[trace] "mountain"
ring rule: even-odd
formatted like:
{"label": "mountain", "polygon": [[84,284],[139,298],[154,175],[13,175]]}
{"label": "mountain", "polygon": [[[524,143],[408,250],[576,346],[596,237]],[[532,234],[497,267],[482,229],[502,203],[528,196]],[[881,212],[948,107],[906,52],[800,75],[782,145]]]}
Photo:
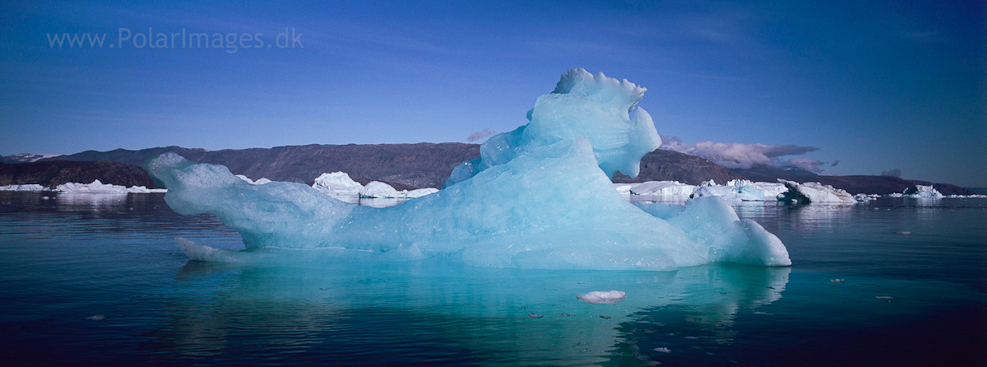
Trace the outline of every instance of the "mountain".
{"label": "mountain", "polygon": [[[338,171],[346,172],[355,180],[365,184],[371,180],[383,181],[400,190],[427,187],[441,188],[453,169],[462,162],[479,157],[479,145],[459,143],[417,143],[419,144],[325,145],[283,146],[270,148],[232,149],[213,151],[172,146],[135,150],[118,149],[106,152],[89,151],[53,158],[57,160],[82,161],[113,161],[141,167],[150,159],[166,152],[175,153],[195,162],[226,165],[234,174],[241,174],[254,179],[265,177],[272,180],[298,182],[310,184],[322,173]],[[782,168],[760,164],[747,169],[727,169],[703,158],[666,150],[656,150],[642,157],[640,175],[635,180],[617,172],[613,182],[676,181],[696,185],[711,179],[720,184],[733,179],[745,179],[764,182],[776,182],[778,178],[800,182],[818,182],[846,190],[851,193],[882,194],[899,193],[918,184],[933,185],[945,195],[970,195],[974,192],[954,185],[908,180],[890,176],[826,176],[796,168]],[[39,163],[54,160],[42,159]]]}
{"label": "mountain", "polygon": [[150,188],[158,188],[145,170],[136,166],[117,162],[105,161],[97,161],[91,162],[54,160],[26,163],[12,164],[0,163],[0,186],[28,184],[39,184],[53,189],[58,185],[71,182],[80,183],[90,183],[97,179],[104,183],[126,186],[144,186]]}
{"label": "mountain", "polygon": [[[106,152],[88,151],[57,158],[64,160],[111,160],[140,166],[155,156],[168,152],[176,153],[192,161],[225,165],[235,174],[242,174],[254,179],[264,177],[278,181],[292,181],[310,184],[323,172],[344,171],[358,182],[377,180],[389,183],[397,189],[428,187],[441,188],[453,169],[459,164],[479,157],[479,145],[456,143],[420,143],[414,144],[340,145],[314,145],[210,151],[172,146],[146,149],[136,151],[121,149]],[[712,179],[721,184],[729,180],[743,177],[705,159],[673,151],[657,150],[644,156],[641,162],[641,174],[634,180],[619,173],[614,177],[614,182],[636,182],[670,180],[696,184]]]}
{"label": "mountain", "polygon": [[633,179],[620,173],[614,175],[613,182],[624,183],[654,181],[677,181],[688,184],[697,185],[711,179],[719,184],[723,184],[730,180],[743,178],[745,177],[727,169],[703,158],[678,152],[659,149],[645,155],[642,159],[640,165],[641,169],[639,175]]}
{"label": "mountain", "polygon": [[752,181],[759,182],[776,182],[779,178],[792,181],[801,182],[813,182],[820,176],[810,171],[797,168],[781,168],[763,164],[755,164],[751,167],[746,169],[729,169],[733,172],[743,176]]}
{"label": "mountain", "polygon": [[44,159],[52,158],[60,156],[60,154],[42,154],[24,153],[15,154],[6,156],[0,156],[0,163],[7,163],[11,164],[35,162],[39,160]]}
{"label": "mountain", "polygon": [[908,180],[893,176],[877,176],[859,175],[839,176],[819,175],[807,170],[792,168],[780,168],[761,164],[757,164],[748,169],[732,169],[732,171],[754,181],[774,182],[779,178],[800,182],[817,182],[848,191],[851,195],[860,193],[885,195],[895,193],[902,193],[905,189],[919,185],[932,185],[944,195],[973,195],[973,191],[950,184],[913,180]]}
{"label": "mountain", "polygon": [[357,181],[371,179],[390,183],[397,188],[441,187],[452,171],[461,162],[479,158],[479,145],[458,143],[419,143],[415,144],[337,145],[311,145],[212,151],[184,148],[174,146],[145,149],[136,151],[121,149],[106,152],[88,151],[61,157],[57,159],[81,161],[107,160],[136,165],[142,165],[155,156],[168,152],[176,153],[194,162],[220,164],[228,167],[233,174],[241,174],[254,179],[265,177],[272,180],[298,182],[310,184],[322,173],[338,171],[346,172]]}

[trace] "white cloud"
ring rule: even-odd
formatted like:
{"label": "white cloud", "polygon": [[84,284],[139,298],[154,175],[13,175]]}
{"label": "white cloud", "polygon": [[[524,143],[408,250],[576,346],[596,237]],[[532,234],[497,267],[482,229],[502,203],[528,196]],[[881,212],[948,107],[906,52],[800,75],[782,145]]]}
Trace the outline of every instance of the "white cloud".
{"label": "white cloud", "polygon": [[484,129],[481,131],[473,131],[469,136],[467,139],[469,142],[473,142],[481,140],[494,134],[495,133],[493,130],[489,129]]}
{"label": "white cloud", "polygon": [[756,164],[765,164],[783,167],[795,167],[805,169],[816,173],[823,171],[821,167],[828,163],[808,158],[797,158],[781,159],[782,156],[798,155],[817,150],[819,148],[794,145],[770,145],[757,143],[753,144],[741,143],[724,143],[708,141],[691,144],[684,143],[678,137],[662,137],[662,144],[661,149],[675,151],[704,158],[727,168],[749,168]]}

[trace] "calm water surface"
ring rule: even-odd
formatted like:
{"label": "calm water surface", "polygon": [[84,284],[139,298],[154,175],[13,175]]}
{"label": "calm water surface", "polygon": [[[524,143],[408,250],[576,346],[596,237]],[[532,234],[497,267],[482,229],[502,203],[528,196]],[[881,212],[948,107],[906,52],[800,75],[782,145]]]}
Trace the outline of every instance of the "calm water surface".
{"label": "calm water surface", "polygon": [[[0,192],[0,348],[5,365],[687,365],[987,365],[987,199],[885,199],[853,206],[792,208],[771,203],[739,206],[739,215],[756,220],[787,243],[794,265],[791,269],[717,265],[682,269],[672,272],[534,271],[469,268],[437,263],[342,264],[314,258],[304,251],[278,253],[280,261],[257,265],[237,265],[190,262],[178,249],[174,235],[220,248],[242,249],[239,236],[209,216],[180,216],[170,211],[159,194],[104,196]],[[614,305],[594,305],[575,300],[578,293],[613,289],[625,291],[628,298]]]}

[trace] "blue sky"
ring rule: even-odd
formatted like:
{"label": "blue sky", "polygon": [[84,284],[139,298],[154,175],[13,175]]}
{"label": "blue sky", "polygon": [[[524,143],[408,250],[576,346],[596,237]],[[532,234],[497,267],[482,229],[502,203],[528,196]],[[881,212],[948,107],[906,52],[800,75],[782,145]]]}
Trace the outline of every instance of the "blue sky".
{"label": "blue sky", "polygon": [[[81,2],[7,2],[0,6],[0,155],[19,153],[73,153],[85,150],[137,149],[170,145],[216,149],[310,144],[464,142],[475,131],[505,132],[523,123],[537,96],[550,92],[561,74],[573,66],[631,81],[649,89],[640,105],[653,115],[658,133],[688,146],[704,142],[794,146],[802,154],[779,157],[811,160],[827,174],[876,174],[896,168],[907,178],[987,187],[987,9],[982,1],[930,2],[591,2],[536,2],[513,5],[458,2],[295,2],[252,4],[240,2],[104,4]],[[183,47],[153,48],[140,43],[141,37],[180,33],[234,34],[247,48]],[[52,46],[50,37],[65,34],[106,34],[103,47]],[[278,47],[278,33],[295,31],[296,47]]]}

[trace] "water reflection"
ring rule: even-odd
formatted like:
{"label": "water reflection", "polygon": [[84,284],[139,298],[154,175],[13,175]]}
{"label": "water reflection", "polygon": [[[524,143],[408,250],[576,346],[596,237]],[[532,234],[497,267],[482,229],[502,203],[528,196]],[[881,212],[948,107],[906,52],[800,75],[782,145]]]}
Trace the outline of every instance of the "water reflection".
{"label": "water reflection", "polygon": [[[176,297],[170,301],[168,321],[152,334],[154,349],[172,352],[180,359],[229,358],[228,349],[247,342],[264,348],[258,353],[291,353],[328,355],[325,363],[354,363],[372,352],[375,362],[442,361],[473,361],[482,364],[540,364],[563,365],[613,361],[633,338],[627,337],[626,326],[649,321],[651,310],[677,306],[690,310],[694,326],[716,335],[724,343],[731,343],[733,321],[740,310],[752,310],[780,299],[788,281],[790,269],[726,265],[714,265],[681,269],[675,272],[547,271],[469,268],[456,265],[430,263],[350,264],[307,261],[300,254],[289,263],[245,266],[190,262],[178,274]],[[627,298],[613,305],[590,304],[576,300],[576,295],[595,290],[625,290]]]}
{"label": "water reflection", "polygon": [[114,206],[122,206],[127,203],[128,193],[59,193],[56,198],[58,205],[85,206],[92,210],[96,211]]}

